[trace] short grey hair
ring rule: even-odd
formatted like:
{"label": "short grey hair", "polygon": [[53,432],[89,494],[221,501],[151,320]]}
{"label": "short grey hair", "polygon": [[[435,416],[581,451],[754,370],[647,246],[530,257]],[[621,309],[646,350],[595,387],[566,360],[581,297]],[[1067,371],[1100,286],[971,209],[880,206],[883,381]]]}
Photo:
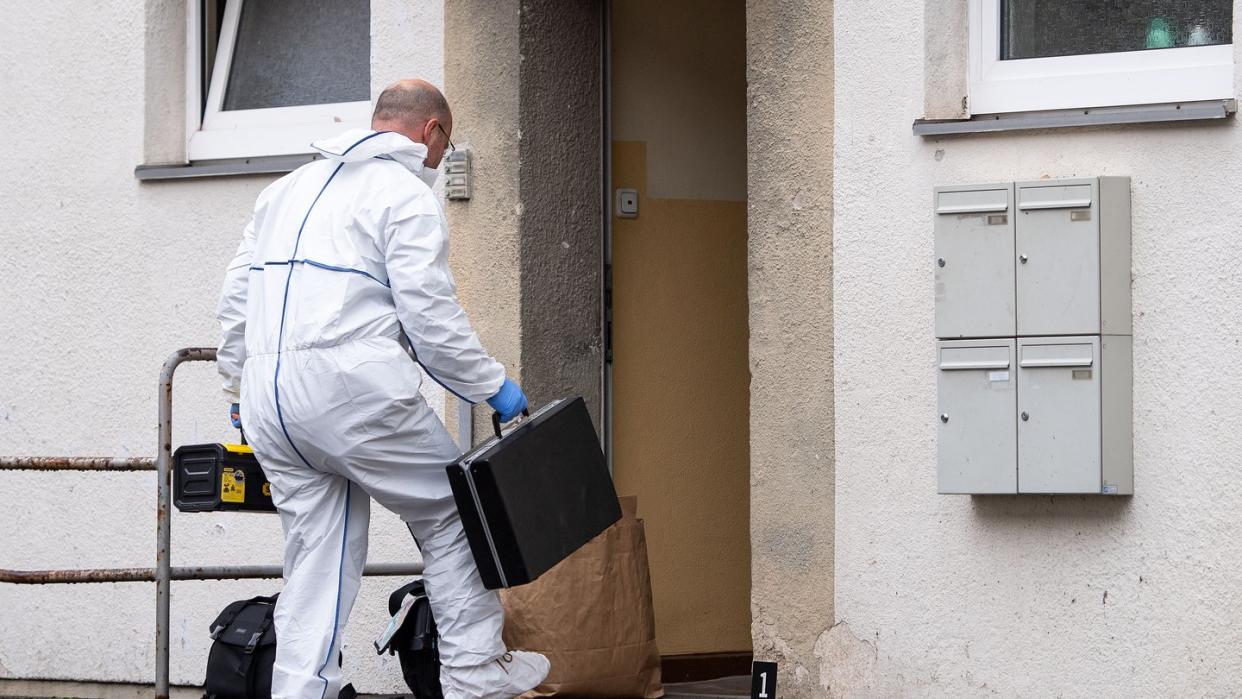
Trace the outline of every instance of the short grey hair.
{"label": "short grey hair", "polygon": [[387,87],[379,96],[373,113],[372,122],[393,122],[400,123],[416,128],[433,118],[444,121],[450,117],[449,105],[442,93],[436,87],[425,81],[419,80],[402,80]]}

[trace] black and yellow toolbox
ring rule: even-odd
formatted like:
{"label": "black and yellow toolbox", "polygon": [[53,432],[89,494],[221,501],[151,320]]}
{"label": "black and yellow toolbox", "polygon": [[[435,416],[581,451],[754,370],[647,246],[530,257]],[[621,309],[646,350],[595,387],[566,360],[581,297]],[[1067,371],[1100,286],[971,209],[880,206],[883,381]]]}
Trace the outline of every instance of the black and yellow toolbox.
{"label": "black and yellow toolbox", "polygon": [[180,446],[173,455],[174,504],[182,512],[235,511],[275,512],[270,485],[250,446],[242,444],[225,444],[214,443]]}

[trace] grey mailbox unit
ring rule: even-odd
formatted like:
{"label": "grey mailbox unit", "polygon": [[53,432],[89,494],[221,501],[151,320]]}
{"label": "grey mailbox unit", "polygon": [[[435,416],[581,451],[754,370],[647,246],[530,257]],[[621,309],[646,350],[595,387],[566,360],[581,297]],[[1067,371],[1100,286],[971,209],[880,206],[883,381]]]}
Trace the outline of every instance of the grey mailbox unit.
{"label": "grey mailbox unit", "polygon": [[935,258],[938,395],[938,490],[942,493],[1071,493],[1132,494],[1132,356],[1130,284],[1130,195],[1128,178],[1105,177],[936,188],[935,193]]}
{"label": "grey mailbox unit", "polygon": [[1015,337],[1014,269],[1015,241],[1013,208],[1014,186],[1010,183],[967,187],[943,187],[936,190],[935,252],[936,256],[936,336],[942,338],[995,337]]}

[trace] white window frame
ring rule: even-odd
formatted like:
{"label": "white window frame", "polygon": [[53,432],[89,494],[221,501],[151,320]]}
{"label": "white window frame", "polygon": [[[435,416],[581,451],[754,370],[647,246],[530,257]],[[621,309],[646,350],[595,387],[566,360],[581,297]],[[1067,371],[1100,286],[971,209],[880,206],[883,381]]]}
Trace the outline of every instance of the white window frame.
{"label": "white window frame", "polygon": [[969,106],[971,114],[984,114],[1111,106],[1155,104],[1232,98],[1234,89],[1234,53],[1232,44],[1014,60],[1001,60],[1001,0],[969,0]]}
{"label": "white window frame", "polygon": [[202,0],[187,0],[187,54],[186,69],[187,159],[191,161],[303,154],[312,153],[310,142],[352,128],[367,128],[370,122],[370,101],[364,101],[258,109],[225,111],[221,109],[231,65],[243,0],[232,0],[226,5],[219,33],[219,41],[204,110],[202,96],[202,71],[203,53]]}

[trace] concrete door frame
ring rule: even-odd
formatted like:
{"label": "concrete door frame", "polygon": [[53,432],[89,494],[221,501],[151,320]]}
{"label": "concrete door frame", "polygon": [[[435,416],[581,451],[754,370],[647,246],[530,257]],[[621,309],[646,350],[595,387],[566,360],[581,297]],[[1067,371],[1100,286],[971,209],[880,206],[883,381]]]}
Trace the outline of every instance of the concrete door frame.
{"label": "concrete door frame", "polygon": [[[603,411],[603,276],[601,223],[605,217],[602,181],[602,92],[601,61],[604,0],[565,3],[554,0],[457,0],[445,4],[445,91],[454,109],[455,135],[473,149],[473,199],[446,202],[446,212],[453,230],[453,265],[459,281],[459,294],[485,346],[503,362],[536,404],[572,395],[583,395],[599,428]],[[475,438],[485,435],[489,421],[475,419]]]}
{"label": "concrete door frame", "polygon": [[[832,281],[833,211],[833,4],[788,0],[747,0],[747,174],[749,268],[752,636],[756,656],[782,662],[794,683],[785,686],[791,695],[814,694],[822,671],[817,646],[833,627],[835,472]],[[474,200],[447,203],[460,296],[484,342],[528,388],[535,402],[571,392],[586,396],[598,421],[602,411],[604,337],[601,222],[606,212],[600,70],[604,0],[455,0],[445,3],[445,90],[455,109],[455,134],[475,149]],[[572,210],[557,208],[557,201],[576,201]],[[475,420],[480,437],[486,420]]]}

